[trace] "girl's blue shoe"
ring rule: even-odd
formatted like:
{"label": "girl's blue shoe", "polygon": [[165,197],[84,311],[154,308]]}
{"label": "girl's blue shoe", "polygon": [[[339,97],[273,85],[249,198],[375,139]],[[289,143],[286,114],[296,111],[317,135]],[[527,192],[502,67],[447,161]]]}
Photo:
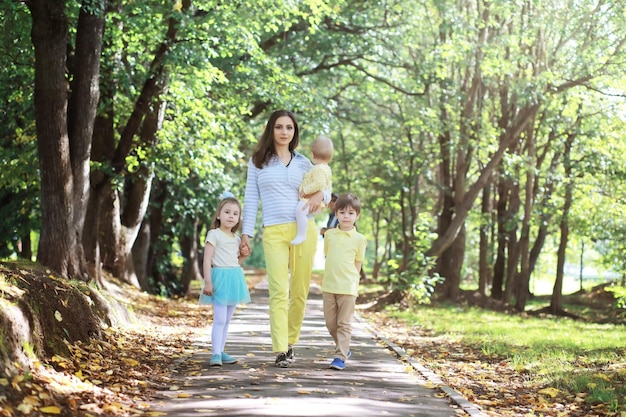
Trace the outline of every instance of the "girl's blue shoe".
{"label": "girl's blue shoe", "polygon": [[211,357],[210,362],[210,366],[222,366],[222,355],[220,354],[213,354]]}
{"label": "girl's blue shoe", "polygon": [[238,362],[238,360],[232,356],[226,353],[227,352],[222,352],[221,355],[221,362],[224,364],[234,364]]}

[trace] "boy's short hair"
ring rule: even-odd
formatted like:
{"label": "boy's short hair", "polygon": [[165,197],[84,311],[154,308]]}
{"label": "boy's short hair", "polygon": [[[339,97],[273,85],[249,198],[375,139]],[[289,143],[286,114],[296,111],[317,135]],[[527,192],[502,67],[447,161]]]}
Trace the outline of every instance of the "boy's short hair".
{"label": "boy's short hair", "polygon": [[314,155],[321,160],[328,161],[332,160],[333,153],[334,149],[333,144],[330,138],[323,135],[319,135],[313,142],[311,146],[311,150]]}
{"label": "boy's short hair", "polygon": [[352,193],[347,193],[340,195],[335,203],[335,210],[339,211],[339,210],[347,208],[351,208],[355,210],[359,214],[361,210],[361,203],[357,196]]}

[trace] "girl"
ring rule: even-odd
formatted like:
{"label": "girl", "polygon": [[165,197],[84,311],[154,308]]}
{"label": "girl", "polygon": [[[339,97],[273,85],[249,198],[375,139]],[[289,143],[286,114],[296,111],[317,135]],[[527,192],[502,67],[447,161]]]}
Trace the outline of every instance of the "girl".
{"label": "girl", "polygon": [[250,252],[245,247],[240,249],[240,238],[235,233],[239,228],[241,217],[241,206],[231,193],[225,192],[222,197],[206,237],[203,264],[204,280],[199,302],[201,304],[213,304],[212,349],[211,366],[218,366],[236,363],[237,359],[231,356],[224,351],[229,325],[237,304],[250,303],[250,295],[241,265]]}

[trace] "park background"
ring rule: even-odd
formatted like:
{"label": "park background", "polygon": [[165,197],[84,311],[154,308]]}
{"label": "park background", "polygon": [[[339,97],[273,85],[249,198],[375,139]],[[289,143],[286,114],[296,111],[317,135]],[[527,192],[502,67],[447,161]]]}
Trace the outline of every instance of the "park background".
{"label": "park background", "polygon": [[[512,314],[540,311],[553,316],[577,316],[564,305],[564,295],[605,284],[614,296],[607,305],[623,325],[625,259],[625,76],[626,10],[624,1],[443,0],[231,2],[207,1],[2,0],[0,46],[4,62],[0,68],[0,256],[7,261],[31,260],[64,278],[101,286],[112,278],[161,297],[184,297],[199,279],[203,237],[223,189],[243,197],[247,162],[270,112],[281,107],[294,111],[301,126],[301,152],[308,156],[308,145],[317,134],[328,134],[335,143],[334,191],[357,193],[364,208],[357,228],[369,238],[364,284],[372,286],[374,310],[397,306],[410,310],[430,301],[477,305]],[[264,268],[259,233],[248,268]],[[542,294],[544,306],[532,302]]]}

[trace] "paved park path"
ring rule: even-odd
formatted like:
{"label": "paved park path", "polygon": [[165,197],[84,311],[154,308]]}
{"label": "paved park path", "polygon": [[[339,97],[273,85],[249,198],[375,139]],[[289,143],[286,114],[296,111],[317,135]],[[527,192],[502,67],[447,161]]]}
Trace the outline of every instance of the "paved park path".
{"label": "paved park path", "polygon": [[225,416],[316,416],[353,417],[382,416],[418,416],[423,417],[482,416],[481,411],[463,398],[459,393],[444,385],[438,377],[409,357],[401,349],[385,339],[376,336],[375,331],[360,319],[355,319],[351,349],[353,353],[343,371],[329,370],[334,344],[325,327],[322,310],[321,291],[312,286],[299,343],[295,347],[296,361],[289,369],[275,368],[269,332],[268,293],[266,283],[262,282],[251,293],[253,302],[238,309],[231,323],[226,351],[240,360],[237,364],[214,367],[208,366],[211,354],[210,334],[197,341],[192,350],[193,354],[176,363],[169,390],[159,392],[150,414],[170,417]]}

